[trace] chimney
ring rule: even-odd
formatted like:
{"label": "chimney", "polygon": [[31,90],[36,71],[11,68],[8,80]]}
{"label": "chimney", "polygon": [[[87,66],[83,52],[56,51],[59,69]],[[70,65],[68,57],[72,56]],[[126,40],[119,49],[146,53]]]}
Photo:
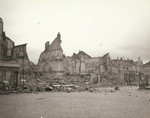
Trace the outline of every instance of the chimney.
{"label": "chimney", "polygon": [[2,36],[3,32],[3,21],[1,17],[0,19],[0,36]]}

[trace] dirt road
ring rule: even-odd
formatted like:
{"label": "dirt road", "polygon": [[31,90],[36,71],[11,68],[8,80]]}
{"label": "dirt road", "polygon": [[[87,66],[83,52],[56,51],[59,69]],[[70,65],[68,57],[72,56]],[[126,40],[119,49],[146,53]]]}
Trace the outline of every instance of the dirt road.
{"label": "dirt road", "polygon": [[150,118],[150,91],[138,91],[138,87],[122,87],[121,90],[114,92],[106,92],[108,93],[102,92],[98,93],[90,92],[81,92],[63,93],[55,92],[56,93],[49,92],[36,94],[30,93],[32,94],[18,94],[4,95],[0,95],[0,118]]}

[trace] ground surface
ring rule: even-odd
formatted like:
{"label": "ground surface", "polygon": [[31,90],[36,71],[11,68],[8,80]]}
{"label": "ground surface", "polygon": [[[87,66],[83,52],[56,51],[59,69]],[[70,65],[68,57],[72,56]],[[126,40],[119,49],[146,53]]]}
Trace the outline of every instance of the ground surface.
{"label": "ground surface", "polygon": [[57,92],[53,93],[49,92],[36,94],[30,93],[32,94],[18,94],[4,95],[0,95],[0,118],[150,118],[150,91],[140,91],[139,92],[138,87],[122,87],[121,90],[114,92],[104,92],[102,91],[97,93],[91,92],[83,92],[61,93]]}

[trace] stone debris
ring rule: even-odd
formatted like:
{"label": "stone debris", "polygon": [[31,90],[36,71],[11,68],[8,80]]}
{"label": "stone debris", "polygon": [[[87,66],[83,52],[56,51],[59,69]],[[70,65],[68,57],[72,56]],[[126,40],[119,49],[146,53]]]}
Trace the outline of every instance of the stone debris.
{"label": "stone debris", "polygon": [[[35,78],[31,76],[26,79],[20,81],[20,87],[19,87],[16,89],[12,87],[12,88],[8,90],[11,93],[33,93],[50,91],[55,92],[69,92],[67,93],[74,92],[79,92],[83,91],[96,92],[104,93],[111,92],[115,92],[116,90],[117,89],[112,87],[110,88],[105,88],[108,87],[100,83],[94,84],[96,83],[89,81],[91,80],[90,77],[85,75],[85,76],[76,75],[72,76],[68,75],[68,76],[61,78],[53,78],[47,79],[47,78],[43,76]],[[102,90],[101,88],[102,86]]]}
{"label": "stone debris", "polygon": [[119,86],[115,86],[115,90],[119,90]]}

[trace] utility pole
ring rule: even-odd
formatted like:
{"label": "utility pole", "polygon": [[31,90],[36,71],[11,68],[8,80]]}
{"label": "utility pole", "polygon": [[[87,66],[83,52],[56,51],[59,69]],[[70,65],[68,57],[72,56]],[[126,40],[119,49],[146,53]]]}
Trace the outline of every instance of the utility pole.
{"label": "utility pole", "polygon": [[101,69],[100,56],[99,58],[99,68],[98,79],[98,83],[100,83],[100,79]]}
{"label": "utility pole", "polygon": [[80,57],[80,63],[79,70],[79,74],[81,74],[81,66],[82,62]]}
{"label": "utility pole", "polygon": [[23,48],[23,57],[22,64],[22,68],[23,80],[23,90],[24,88],[24,46]]}
{"label": "utility pole", "polygon": [[24,63],[25,51],[26,43],[24,46],[23,44],[22,53],[22,68],[23,80],[23,89],[24,87],[24,65],[25,67]]}

